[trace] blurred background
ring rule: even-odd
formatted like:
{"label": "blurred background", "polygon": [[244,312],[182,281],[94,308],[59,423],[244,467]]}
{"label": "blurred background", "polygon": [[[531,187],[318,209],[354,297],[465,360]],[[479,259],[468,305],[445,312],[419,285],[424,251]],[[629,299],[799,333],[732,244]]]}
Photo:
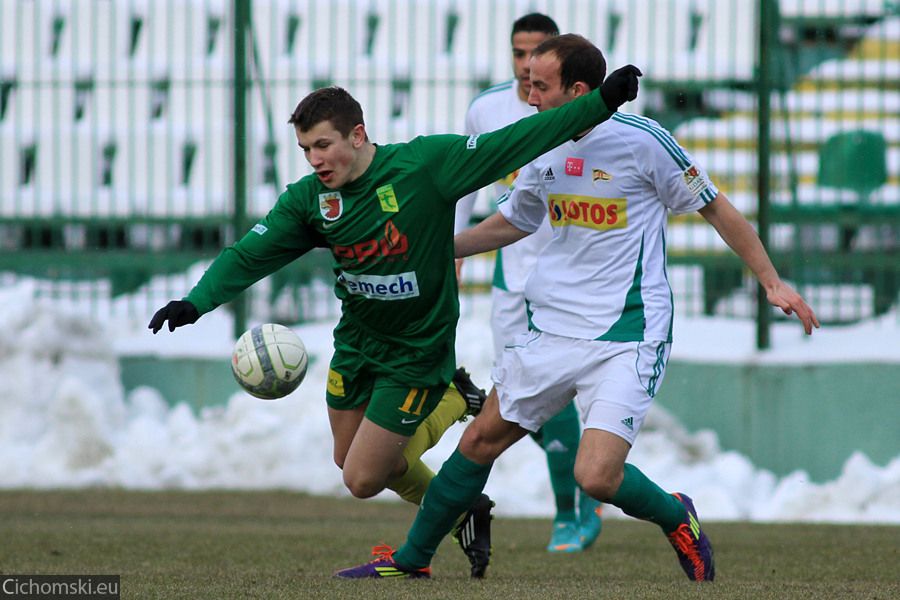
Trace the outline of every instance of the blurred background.
{"label": "blurred background", "polygon": [[[806,467],[819,480],[835,477],[854,450],[884,465],[900,453],[897,335],[900,330],[900,2],[876,0],[0,0],[0,291],[28,289],[3,296],[18,304],[47,301],[102,321],[128,322],[146,338],[146,322],[158,307],[187,293],[210,261],[268,211],[286,185],[311,172],[286,121],[301,98],[325,84],[345,87],[362,103],[370,136],[377,143],[403,142],[417,135],[463,131],[466,106],[481,89],[511,78],[510,31],[514,19],[534,10],[553,16],[563,32],[581,33],[605,51],[611,69],[630,62],[642,68],[641,94],[622,110],[656,118],[686,147],[759,231],[783,277],[802,292],[826,327],[808,344],[774,343],[785,316],[760,302],[755,280],[698,214],[670,218],[668,274],[675,292],[678,336],[661,402],[692,429],[715,427],[725,447],[737,449],[781,475]],[[172,406],[186,401],[195,409],[226,402],[235,389],[227,368],[228,346],[252,322],[317,323],[337,316],[329,254],[316,251],[256,285],[217,313],[230,317],[214,326],[227,330],[224,352],[210,361],[160,360],[147,340],[119,356],[124,393],[152,383]],[[493,266],[491,255],[465,261],[462,284],[464,317],[489,289]],[[36,317],[8,308],[8,326],[28,328]],[[821,360],[817,345],[857,352]],[[475,205],[480,219],[494,210],[486,194]],[[469,367],[488,386],[488,363]],[[0,345],[0,360],[16,356],[14,345]],[[46,370],[58,367],[60,357],[47,355]]]}
{"label": "blurred background", "polygon": [[[888,312],[900,292],[900,4],[881,0],[493,0],[0,0],[0,266],[5,284],[24,274],[43,278],[42,295],[75,301],[96,313],[145,309],[182,292],[194,282],[172,280],[175,290],[148,287],[152,275],[183,272],[190,265],[210,259],[267,211],[285,186],[310,172],[286,121],[301,98],[314,88],[334,84],[347,88],[363,105],[371,138],[378,143],[405,141],[419,134],[462,132],[467,103],[483,88],[512,77],[509,34],[513,20],[532,10],[552,15],[563,31],[583,34],[605,51],[611,68],[634,62],[644,71],[640,98],[623,109],[652,117],[671,130],[760,231],[783,275],[802,289],[824,323],[852,323]],[[767,319],[770,311],[757,316],[755,284],[713,231],[696,214],[673,218],[670,227],[670,274],[680,310],[695,314]],[[235,304],[240,332],[248,313],[293,323],[315,317],[321,307],[313,280],[330,278],[328,256],[317,256],[280,273]],[[470,261],[464,276],[466,289],[486,288],[492,271],[489,261]],[[141,290],[149,304],[128,308],[109,300]],[[489,197],[478,201],[482,217],[491,210]]]}

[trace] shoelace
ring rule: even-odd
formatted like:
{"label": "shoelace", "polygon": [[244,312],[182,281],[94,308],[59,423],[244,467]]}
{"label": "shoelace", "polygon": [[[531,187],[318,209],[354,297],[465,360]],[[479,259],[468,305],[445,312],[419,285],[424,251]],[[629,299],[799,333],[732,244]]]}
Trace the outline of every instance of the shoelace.
{"label": "shoelace", "polygon": [[386,544],[382,542],[382,545],[373,547],[372,554],[377,557],[368,564],[384,561],[391,560],[394,551],[391,547]]}
{"label": "shoelace", "polygon": [[698,579],[702,578],[704,574],[705,566],[700,556],[694,543],[694,539],[687,524],[682,524],[678,529],[670,534],[670,539],[675,547],[691,561],[695,568],[695,577]]}

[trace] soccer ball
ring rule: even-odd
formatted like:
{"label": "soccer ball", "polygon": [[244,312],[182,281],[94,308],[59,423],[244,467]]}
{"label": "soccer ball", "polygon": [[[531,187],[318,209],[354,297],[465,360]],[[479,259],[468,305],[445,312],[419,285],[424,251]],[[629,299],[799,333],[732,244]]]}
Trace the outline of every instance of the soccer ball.
{"label": "soccer ball", "polygon": [[308,365],[308,354],[302,341],[291,329],[279,324],[268,323],[256,326],[242,334],[235,345],[231,363],[233,376],[239,385],[250,394],[261,399],[276,399],[281,398],[294,391],[304,379]]}

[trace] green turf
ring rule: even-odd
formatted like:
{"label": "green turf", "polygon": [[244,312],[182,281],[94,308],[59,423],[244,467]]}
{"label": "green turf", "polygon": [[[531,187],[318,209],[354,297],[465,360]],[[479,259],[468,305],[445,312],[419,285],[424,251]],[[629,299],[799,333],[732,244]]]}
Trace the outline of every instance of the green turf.
{"label": "green turf", "polygon": [[704,527],[716,548],[718,580],[712,584],[689,583],[677,563],[676,556],[655,525],[629,520],[607,520],[596,546],[578,555],[549,555],[545,550],[551,525],[548,519],[496,518],[494,526],[494,562],[485,581],[469,580],[467,560],[451,541],[445,541],[437,553],[431,581],[333,581],[331,571],[367,561],[371,547],[381,542],[399,546],[415,513],[413,507],[399,503],[321,498],[286,492],[133,492],[114,490],[40,492],[0,491],[0,571],[5,574],[121,574],[122,598],[208,598],[418,600],[470,598],[496,600],[601,598],[618,599],[739,599],[900,598],[900,527],[787,524],[706,523]]}

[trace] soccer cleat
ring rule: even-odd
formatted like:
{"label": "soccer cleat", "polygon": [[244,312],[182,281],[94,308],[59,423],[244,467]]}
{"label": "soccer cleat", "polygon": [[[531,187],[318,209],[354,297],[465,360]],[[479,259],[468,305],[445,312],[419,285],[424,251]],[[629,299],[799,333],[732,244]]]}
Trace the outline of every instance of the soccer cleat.
{"label": "soccer cleat", "polygon": [[683,504],[687,513],[685,520],[678,529],[668,535],[668,539],[677,553],[682,567],[690,580],[697,581],[713,581],[715,573],[713,551],[712,547],[707,537],[701,529],[692,500],[686,494],[676,493],[672,495]]}
{"label": "soccer cleat", "polygon": [[552,537],[547,549],[548,552],[557,553],[578,552],[583,549],[578,526],[576,523],[568,521],[554,521]]}
{"label": "soccer cleat", "polygon": [[599,536],[602,530],[602,503],[596,500],[583,491],[579,489],[579,531],[582,548],[587,549],[594,543]]}
{"label": "soccer cleat", "polygon": [[334,572],[333,577],[338,578],[356,579],[365,578],[394,578],[399,579],[406,578],[410,579],[425,578],[430,578],[430,567],[416,569],[405,567],[395,562],[392,557],[395,551],[385,544],[373,548],[372,553],[376,558],[370,562],[362,565],[341,570]]}
{"label": "soccer cleat", "polygon": [[490,559],[492,550],[490,529],[492,520],[491,509],[495,504],[487,495],[482,493],[459,524],[452,530],[451,535],[469,559],[472,578],[484,578]]}
{"label": "soccer cleat", "polygon": [[480,413],[487,396],[484,390],[479,388],[471,381],[470,376],[463,366],[456,370],[452,379],[452,383],[466,401],[467,407],[462,419],[464,421],[466,417],[470,415],[474,416]]}

